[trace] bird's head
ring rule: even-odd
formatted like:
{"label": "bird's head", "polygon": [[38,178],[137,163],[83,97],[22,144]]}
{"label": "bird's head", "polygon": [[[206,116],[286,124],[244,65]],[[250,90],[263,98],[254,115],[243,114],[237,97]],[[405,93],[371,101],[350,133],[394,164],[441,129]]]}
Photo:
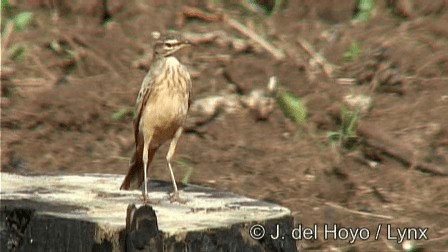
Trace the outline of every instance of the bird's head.
{"label": "bird's head", "polygon": [[157,56],[166,57],[170,56],[174,53],[183,48],[186,46],[190,45],[190,42],[183,38],[181,34],[173,32],[170,32],[166,34],[159,37],[156,41],[154,45],[154,54]]}

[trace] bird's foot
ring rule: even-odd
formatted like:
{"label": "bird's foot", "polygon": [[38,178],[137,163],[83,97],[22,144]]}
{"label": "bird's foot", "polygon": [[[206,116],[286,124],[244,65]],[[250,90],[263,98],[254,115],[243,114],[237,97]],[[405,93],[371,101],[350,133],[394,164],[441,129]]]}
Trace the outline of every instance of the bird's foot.
{"label": "bird's foot", "polygon": [[146,205],[157,205],[162,201],[160,200],[150,200],[148,196],[149,195],[142,194],[142,195],[141,199],[145,206]]}
{"label": "bird's foot", "polygon": [[175,192],[171,193],[169,198],[171,203],[176,202],[180,202],[178,203],[184,204],[188,201],[186,200],[181,198],[178,191],[173,191]]}

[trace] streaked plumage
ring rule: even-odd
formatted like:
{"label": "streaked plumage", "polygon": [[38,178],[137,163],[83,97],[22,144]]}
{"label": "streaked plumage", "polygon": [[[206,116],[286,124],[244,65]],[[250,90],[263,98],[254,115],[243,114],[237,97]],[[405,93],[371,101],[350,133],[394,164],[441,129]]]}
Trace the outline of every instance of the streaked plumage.
{"label": "streaked plumage", "polygon": [[[144,179],[144,163],[145,157],[144,152],[147,148],[147,171],[155,153],[160,146],[167,141],[171,140],[170,150],[167,156],[168,165],[171,171],[170,159],[174,151],[177,141],[182,132],[182,127],[186,118],[189,106],[189,100],[191,88],[191,79],[186,67],[181,64],[172,54],[188,43],[179,34],[173,33],[169,33],[158,40],[154,47],[154,58],[149,70],[143,81],[136,103],[134,123],[135,151],[131,159],[129,171],[120,188],[126,190],[139,189]],[[175,184],[174,177],[172,176],[175,193],[177,193],[177,188]]]}

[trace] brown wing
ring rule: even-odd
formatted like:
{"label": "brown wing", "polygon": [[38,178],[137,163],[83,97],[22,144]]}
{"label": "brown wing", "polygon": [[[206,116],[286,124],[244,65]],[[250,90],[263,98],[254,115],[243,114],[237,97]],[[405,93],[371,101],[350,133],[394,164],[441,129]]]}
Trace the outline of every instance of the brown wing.
{"label": "brown wing", "polygon": [[154,81],[152,77],[152,74],[148,73],[145,77],[142,84],[139,94],[137,98],[135,110],[133,124],[134,122],[134,131],[135,143],[137,147],[139,140],[139,126],[142,114],[145,107],[152,91],[153,83]]}
{"label": "brown wing", "polygon": [[184,70],[188,73],[187,83],[188,93],[188,110],[189,110],[191,103],[191,94],[192,84],[191,77],[190,77],[187,69]]}
{"label": "brown wing", "polygon": [[[144,142],[143,135],[139,131],[139,126],[142,114],[150,95],[152,88],[152,81],[151,74],[147,74],[143,82],[137,98],[134,119],[134,126],[135,148],[133,155],[130,161],[130,166],[127,174],[120,188],[123,190],[127,190],[138,189],[143,181],[143,159],[142,161]],[[155,153],[156,149],[151,149],[148,154],[150,161]]]}
{"label": "brown wing", "polygon": [[188,95],[188,110],[189,110],[191,103],[191,90],[189,90]]}

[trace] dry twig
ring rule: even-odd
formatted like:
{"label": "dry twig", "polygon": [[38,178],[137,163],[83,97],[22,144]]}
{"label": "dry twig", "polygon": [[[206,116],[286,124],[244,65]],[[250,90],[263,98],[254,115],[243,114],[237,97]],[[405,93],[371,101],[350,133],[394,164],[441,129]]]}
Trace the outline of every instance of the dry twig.
{"label": "dry twig", "polygon": [[82,58],[85,57],[85,53],[83,49],[78,46],[71,37],[59,31],[52,33],[56,36],[61,37],[61,40],[67,43],[68,43],[75,53],[72,55],[74,59],[80,74],[80,75],[84,76],[86,71],[82,63]]}
{"label": "dry twig", "polygon": [[446,53],[442,54],[440,54],[435,56],[431,55],[429,60],[424,64],[419,67],[416,71],[416,76],[420,76],[420,73],[427,67],[432,64],[436,63],[440,61],[446,60],[448,58],[448,54]]}
{"label": "dry twig", "polygon": [[371,125],[367,126],[361,122],[356,132],[360,135],[365,138],[367,145],[375,148],[386,154],[391,156],[408,166],[413,166],[417,169],[427,172],[434,173],[432,174],[447,176],[448,174],[448,169],[439,166],[435,164],[428,163],[422,162],[416,162],[414,153],[406,148],[402,145],[394,141],[392,137],[385,135],[381,130],[380,132],[380,127],[376,127]]}
{"label": "dry twig", "polygon": [[274,56],[276,60],[284,60],[285,54],[281,50],[276,48],[260,36],[234,19],[216,13],[214,14],[207,13],[197,8],[185,6],[182,12],[183,16],[190,18],[198,18],[210,22],[215,22],[222,21],[226,23],[243,34],[262,46],[266,50]]}
{"label": "dry twig", "polygon": [[285,59],[285,55],[284,52],[279,49],[276,48],[260,36],[253,31],[243,25],[237,21],[231,18],[225,16],[224,15],[223,20],[225,22],[233,28],[237,30],[254,41],[260,45],[266,50],[273,55],[275,59],[280,61]]}
{"label": "dry twig", "polygon": [[365,212],[349,209],[345,207],[341,206],[331,202],[325,202],[325,205],[342,210],[355,214],[357,214],[363,216],[378,218],[387,219],[394,219],[394,216],[376,214]]}
{"label": "dry twig", "polygon": [[188,18],[197,18],[210,22],[214,22],[221,21],[222,19],[222,15],[220,14],[213,14],[207,13],[197,8],[186,6],[184,6],[183,11],[183,15]]}
{"label": "dry twig", "polygon": [[11,36],[14,30],[14,23],[12,22],[8,22],[4,30],[4,36],[2,36],[2,40],[4,39],[1,44],[2,44],[1,49],[3,55],[5,55],[6,50],[9,45],[11,38]]}
{"label": "dry twig", "polygon": [[[391,157],[399,161],[405,165],[409,167],[414,167],[419,170],[437,175],[448,176],[448,169],[435,164],[423,162],[419,162],[415,160],[415,153],[402,144],[395,138],[388,135],[383,132],[380,127],[371,124],[360,122],[356,132],[359,136],[364,138],[366,145],[370,146]],[[331,117],[340,119],[340,106],[336,105],[327,111],[331,116]]]}
{"label": "dry twig", "polygon": [[42,62],[38,56],[35,55],[37,54],[31,53],[30,55],[32,59],[36,64],[39,68],[41,72],[45,74],[51,81],[55,83],[58,79],[58,77],[47,68]]}
{"label": "dry twig", "polygon": [[[83,38],[79,36],[75,36],[71,37],[64,34],[60,34],[59,33],[55,34],[58,35],[62,37],[73,49],[78,51],[77,55],[74,55],[77,62],[80,66],[82,61],[81,58],[85,57],[89,57],[91,58],[104,67],[108,69],[111,73],[117,77],[121,77],[120,76],[116,68],[108,61],[99,55],[99,54],[92,45],[89,45]],[[78,44],[80,45],[82,46],[78,46]]]}
{"label": "dry twig", "polygon": [[88,52],[87,50],[87,56],[89,56],[99,63],[100,64],[107,68],[109,71],[117,77],[120,77],[120,75],[116,69],[115,68],[115,67],[110,64],[107,60],[96,54],[93,50],[89,50]]}
{"label": "dry twig", "polygon": [[297,38],[297,43],[317,62],[323,69],[326,75],[330,78],[332,78],[334,70],[335,70],[335,66],[329,63],[321,54],[317,53],[313,47],[307,41],[300,37]]}
{"label": "dry twig", "polygon": [[337,84],[342,85],[352,85],[356,84],[356,79],[354,78],[338,78],[336,81]]}
{"label": "dry twig", "polygon": [[3,65],[2,64],[0,71],[0,79],[2,80],[6,80],[10,78],[11,76],[15,74],[15,70],[13,68]]}
{"label": "dry twig", "polygon": [[225,32],[221,31],[212,31],[214,32],[202,33],[185,33],[183,34],[186,39],[193,44],[196,45],[200,44],[205,43],[213,42],[215,39],[226,36]]}

